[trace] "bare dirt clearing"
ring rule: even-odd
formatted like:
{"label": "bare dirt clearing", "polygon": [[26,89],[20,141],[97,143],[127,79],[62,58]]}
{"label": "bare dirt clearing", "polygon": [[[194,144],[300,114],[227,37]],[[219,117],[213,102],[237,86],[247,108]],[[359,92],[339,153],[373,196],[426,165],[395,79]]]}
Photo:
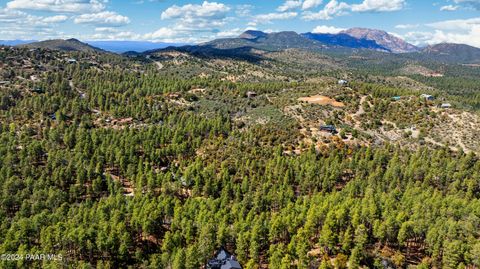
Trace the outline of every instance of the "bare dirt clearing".
{"label": "bare dirt clearing", "polygon": [[345,107],[345,105],[341,102],[339,102],[333,99],[326,96],[318,95],[313,95],[315,96],[305,97],[299,98],[298,100],[305,102],[307,102],[313,104],[317,104],[325,106],[326,105],[330,105],[334,107]]}

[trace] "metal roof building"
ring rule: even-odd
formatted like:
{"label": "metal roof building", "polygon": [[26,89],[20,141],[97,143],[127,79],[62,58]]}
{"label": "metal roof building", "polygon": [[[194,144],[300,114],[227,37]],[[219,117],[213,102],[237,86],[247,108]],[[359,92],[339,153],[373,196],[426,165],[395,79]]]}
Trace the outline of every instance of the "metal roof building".
{"label": "metal roof building", "polygon": [[242,269],[241,265],[239,263],[232,254],[231,254],[222,247],[217,253],[214,258],[208,261],[206,268],[209,269]]}

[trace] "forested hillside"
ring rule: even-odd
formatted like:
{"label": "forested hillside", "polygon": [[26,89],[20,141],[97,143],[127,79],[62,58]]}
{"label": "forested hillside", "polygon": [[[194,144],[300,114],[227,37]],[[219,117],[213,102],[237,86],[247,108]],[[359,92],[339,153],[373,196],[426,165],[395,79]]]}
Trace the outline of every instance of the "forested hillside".
{"label": "forested hillside", "polygon": [[[373,70],[382,66],[372,66],[372,75],[364,75],[368,70],[347,69],[344,62],[320,55],[311,58],[312,64],[298,61],[286,68],[291,58],[308,52],[289,51],[267,55],[260,61],[199,57],[177,52],[158,53],[150,57],[125,57],[111,54],[57,51],[3,47],[0,54],[0,253],[10,254],[45,253],[60,254],[64,259],[54,261],[0,260],[0,268],[202,268],[222,245],[233,252],[244,268],[473,268],[480,267],[480,181],[478,95],[479,82],[473,79],[477,67],[464,67],[464,74],[453,74],[446,69],[443,77],[390,75]],[[335,125],[339,133],[321,132],[320,125]],[[438,98],[429,102],[419,95],[431,93]],[[450,101],[453,107],[445,110],[437,105]],[[337,84],[340,77],[349,79],[347,86]]]}

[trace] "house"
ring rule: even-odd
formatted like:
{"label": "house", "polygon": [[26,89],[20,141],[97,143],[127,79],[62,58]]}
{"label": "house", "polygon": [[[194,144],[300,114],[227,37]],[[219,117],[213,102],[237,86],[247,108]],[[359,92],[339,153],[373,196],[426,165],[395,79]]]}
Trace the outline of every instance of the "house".
{"label": "house", "polygon": [[438,106],[443,109],[448,109],[452,107],[453,106],[449,103],[442,103],[442,104]]}
{"label": "house", "polygon": [[397,101],[401,100],[401,96],[396,96],[392,97],[392,100]]}
{"label": "house", "polygon": [[246,94],[247,97],[249,98],[253,98],[257,96],[257,93],[252,91],[248,91]]}
{"label": "house", "polygon": [[338,84],[342,86],[345,86],[349,83],[347,82],[349,81],[345,80],[342,79],[338,81]]}
{"label": "house", "polygon": [[332,133],[330,134],[336,134],[337,132],[336,128],[334,127],[336,126],[330,125],[324,125],[320,126],[320,131]]}
{"label": "house", "polygon": [[427,101],[432,101],[436,98],[434,96],[426,94],[421,94],[423,95],[419,96]]}
{"label": "house", "polygon": [[70,58],[66,60],[68,61],[67,62],[71,64],[77,63],[77,60],[72,58]]}
{"label": "house", "polygon": [[241,265],[238,262],[235,257],[222,247],[216,254],[214,258],[208,261],[206,268],[209,269],[242,269]]}

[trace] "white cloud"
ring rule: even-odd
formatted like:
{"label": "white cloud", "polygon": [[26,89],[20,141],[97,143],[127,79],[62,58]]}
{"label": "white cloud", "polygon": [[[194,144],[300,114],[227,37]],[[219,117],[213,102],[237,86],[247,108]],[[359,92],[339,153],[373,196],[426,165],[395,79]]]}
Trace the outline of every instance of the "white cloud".
{"label": "white cloud", "polygon": [[105,9],[105,4],[108,0],[14,0],[7,3],[6,7],[11,9],[34,10],[56,12],[78,13],[91,12],[99,12]]}
{"label": "white cloud", "polygon": [[246,4],[242,5],[237,5],[235,8],[235,14],[240,17],[244,17],[249,16],[251,12],[254,7],[251,5]]}
{"label": "white cloud", "polygon": [[43,22],[50,23],[57,23],[64,22],[69,19],[68,18],[68,17],[64,15],[57,15],[55,16],[47,17],[43,19]]}
{"label": "white cloud", "polygon": [[219,32],[216,35],[217,37],[222,38],[236,37],[243,33],[245,30],[246,29],[235,28],[233,29],[227,30]]}
{"label": "white cloud", "polygon": [[21,11],[9,9],[0,9],[0,36],[4,39],[34,39],[38,37],[49,36],[55,36],[60,34],[52,28],[52,24],[55,23],[62,22],[65,18],[62,16],[44,17],[31,15]]}
{"label": "white cloud", "polygon": [[455,11],[459,9],[459,6],[455,5],[445,5],[447,6],[442,6],[440,9],[440,11]]}
{"label": "white cloud", "polygon": [[404,37],[405,39],[414,44],[421,45],[443,43],[456,43],[467,44],[473,46],[480,47],[480,17],[476,18],[459,20],[450,20],[437,22],[426,24],[426,26],[434,29],[430,32],[426,31],[416,31],[407,33]]}
{"label": "white cloud", "polygon": [[211,40],[215,38],[215,34],[211,32],[207,31],[202,32],[202,35],[197,32],[194,36],[191,31],[181,29],[177,29],[169,27],[162,27],[153,32],[142,35],[141,39],[156,42],[182,43],[196,43],[205,42]]}
{"label": "white cloud", "polygon": [[283,13],[274,13],[262,14],[256,15],[253,19],[248,25],[251,26],[255,26],[259,24],[268,24],[275,20],[285,20],[297,17],[299,13],[295,12],[285,12]]}
{"label": "white cloud", "polygon": [[95,34],[91,35],[88,34],[81,37],[83,41],[84,40],[141,40],[143,39],[142,35],[129,31],[125,31],[118,29],[120,28],[108,27],[99,27],[95,28]]}
{"label": "white cloud", "polygon": [[321,0],[305,0],[302,5],[302,9],[305,10],[311,9],[317,7],[322,4],[323,1]]}
{"label": "white cloud", "polygon": [[282,12],[284,12],[300,8],[303,10],[307,10],[318,7],[319,6],[323,3],[323,0],[286,0],[281,6],[277,8],[277,11]]}
{"label": "white cloud", "polygon": [[[172,20],[171,26],[165,26],[151,32],[142,35],[139,39],[157,42],[168,42],[197,43],[207,41],[219,37],[226,37],[240,34],[239,29],[235,29],[224,31],[219,30],[235,18],[227,17],[232,8],[222,3],[205,1],[201,4],[187,4],[182,6],[174,5],[168,8],[161,13],[161,20]],[[248,5],[238,5],[233,8],[233,12],[241,17],[248,17],[253,6]],[[101,30],[108,31],[108,29],[98,29]]]}
{"label": "white cloud", "polygon": [[298,8],[302,6],[302,0],[286,0],[281,6],[277,8],[277,11],[282,12],[283,12]]}
{"label": "white cloud", "polygon": [[9,23],[22,22],[30,17],[34,17],[22,12],[14,10],[4,9],[0,9],[0,21],[2,24],[5,23]]}
{"label": "white cloud", "polygon": [[188,4],[183,6],[179,6],[175,5],[162,12],[161,17],[163,19],[185,19],[200,18],[217,19],[221,19],[225,17],[230,8],[222,3],[204,1],[201,5]]}
{"label": "white cloud", "polygon": [[331,19],[336,16],[339,16],[347,14],[350,7],[349,5],[343,2],[339,2],[335,0],[331,0],[328,4],[326,4],[324,8],[318,12],[305,12],[302,17],[303,19],[308,20],[327,20]]}
{"label": "white cloud", "polygon": [[204,1],[201,5],[189,4],[182,6],[175,5],[170,7],[163,12],[160,17],[164,20],[175,20],[175,24],[174,28],[177,30],[188,31],[192,32],[194,31],[198,32],[207,31],[213,32],[218,31],[218,28],[222,27],[232,18],[228,18],[227,15],[231,8],[221,3]]}
{"label": "white cloud", "polygon": [[397,11],[403,9],[403,8],[405,4],[405,0],[365,0],[360,4],[355,4],[351,6],[351,10],[354,12],[384,12]]}
{"label": "white cloud", "polygon": [[154,32],[146,34],[145,37],[146,39],[163,40],[170,38],[176,37],[178,35],[178,31],[175,31],[174,29],[167,27],[164,27],[160,28]]}
{"label": "white cloud", "polygon": [[22,27],[26,26],[35,27],[47,27],[53,23],[57,23],[67,21],[68,17],[64,15],[59,15],[48,17],[44,17],[31,15],[21,11],[8,9],[0,9],[0,25],[6,27]]}
{"label": "white cloud", "polygon": [[336,16],[340,16],[348,14],[350,12],[388,12],[402,10],[405,4],[405,0],[365,0],[359,4],[353,4],[351,5],[344,2],[339,2],[336,0],[332,0],[325,5],[323,9],[317,12],[304,12],[302,18],[306,20],[329,20]]}
{"label": "white cloud", "polygon": [[453,2],[456,4],[460,4],[465,6],[468,7],[472,7],[480,10],[480,0],[454,0]]}
{"label": "white cloud", "polygon": [[111,11],[104,11],[104,12],[89,14],[84,14],[77,16],[73,21],[77,24],[87,24],[107,26],[122,26],[130,23],[130,19],[115,12]]}
{"label": "white cloud", "polygon": [[347,29],[343,28],[339,28],[332,26],[320,25],[316,27],[311,31],[314,33],[325,33],[336,34]]}
{"label": "white cloud", "polygon": [[421,25],[417,24],[398,24],[400,25],[396,25],[395,28],[398,29],[410,29],[417,28]]}
{"label": "white cloud", "polygon": [[256,17],[257,19],[265,22],[269,22],[273,20],[283,20],[293,18],[297,16],[299,14],[295,12],[287,12],[285,13],[275,13],[261,14]]}
{"label": "white cloud", "polygon": [[426,24],[427,26],[435,29],[453,31],[470,31],[473,27],[478,26],[480,26],[480,17],[476,18],[466,19],[453,20],[450,20],[437,22]]}
{"label": "white cloud", "polygon": [[420,45],[430,45],[442,43],[453,43],[466,44],[477,47],[480,47],[480,27],[476,26],[471,29],[468,33],[462,33],[448,32],[440,30],[435,30],[432,32],[413,32],[407,33],[404,37],[405,39],[413,44]]}

